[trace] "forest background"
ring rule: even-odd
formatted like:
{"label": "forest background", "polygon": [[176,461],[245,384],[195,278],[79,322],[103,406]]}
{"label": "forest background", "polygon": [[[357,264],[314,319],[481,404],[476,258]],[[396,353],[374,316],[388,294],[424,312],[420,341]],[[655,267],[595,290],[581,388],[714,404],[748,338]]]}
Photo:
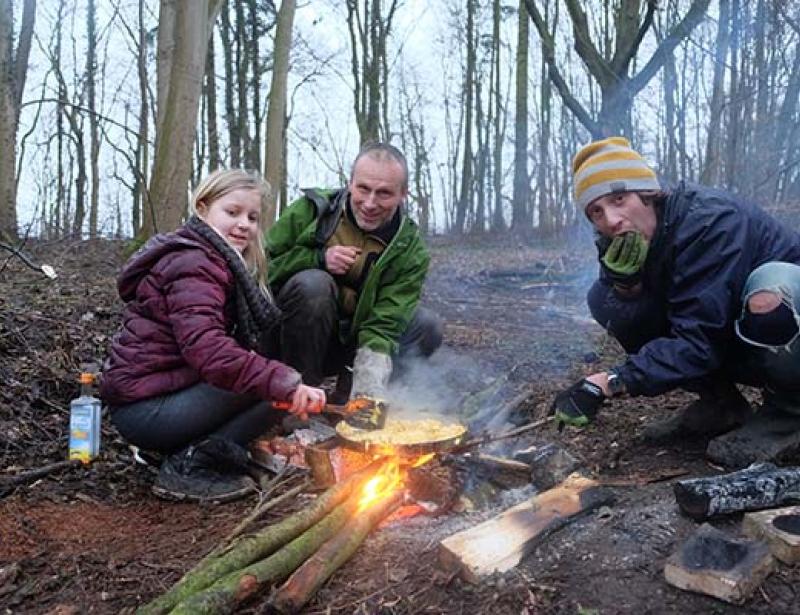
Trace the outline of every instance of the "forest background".
{"label": "forest background", "polygon": [[790,216],[800,203],[800,2],[785,0],[520,0],[315,0],[311,2],[256,0],[1,0],[0,17],[0,236],[16,246],[27,238],[144,237],[176,227],[185,215],[188,190],[203,174],[222,165],[262,171],[274,187],[268,221],[306,186],[344,184],[359,144],[378,139],[393,142],[406,152],[410,165],[410,208],[425,233],[481,234],[509,232],[532,240],[561,237],[582,225],[572,203],[570,165],[572,154],[591,138],[624,133],[665,179],[697,181],[726,188]]}

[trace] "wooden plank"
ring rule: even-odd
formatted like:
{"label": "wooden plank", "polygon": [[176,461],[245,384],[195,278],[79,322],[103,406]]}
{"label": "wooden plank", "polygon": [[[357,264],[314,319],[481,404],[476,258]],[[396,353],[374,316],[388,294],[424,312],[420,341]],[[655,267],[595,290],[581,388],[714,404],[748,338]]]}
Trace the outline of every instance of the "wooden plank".
{"label": "wooden plank", "polygon": [[481,578],[494,572],[503,572],[516,566],[537,542],[582,514],[612,501],[611,493],[595,481],[574,473],[559,485],[507,510],[496,517],[467,530],[455,534],[441,541],[439,548],[439,562],[444,569],[460,573],[465,580],[477,584]]}
{"label": "wooden plank", "polygon": [[742,604],[752,593],[774,569],[776,563],[765,542],[759,541],[751,541],[730,536],[708,524],[703,524],[667,560],[664,570],[666,582],[678,588],[712,596],[730,603]]}
{"label": "wooden plank", "polygon": [[766,541],[773,555],[784,563],[793,564],[800,562],[800,505],[745,514],[742,526],[745,533],[749,536]]}

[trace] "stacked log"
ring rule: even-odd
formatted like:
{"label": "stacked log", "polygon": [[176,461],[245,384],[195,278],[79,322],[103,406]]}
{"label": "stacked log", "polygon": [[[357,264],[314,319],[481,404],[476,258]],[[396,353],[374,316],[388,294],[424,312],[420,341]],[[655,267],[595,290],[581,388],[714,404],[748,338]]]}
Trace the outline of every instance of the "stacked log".
{"label": "stacked log", "polygon": [[171,613],[213,614],[231,612],[249,598],[271,585],[281,582],[333,538],[347,543],[350,554],[343,559],[338,553],[320,573],[326,575],[318,585],[306,580],[305,587],[314,587],[304,600],[310,598],[322,582],[349,558],[373,527],[390,512],[402,492],[386,497],[366,511],[356,515],[363,485],[379,471],[383,464],[377,461],[330,488],[304,509],[254,534],[238,538],[227,548],[215,551],[200,562],[166,593],[138,610],[139,615]]}

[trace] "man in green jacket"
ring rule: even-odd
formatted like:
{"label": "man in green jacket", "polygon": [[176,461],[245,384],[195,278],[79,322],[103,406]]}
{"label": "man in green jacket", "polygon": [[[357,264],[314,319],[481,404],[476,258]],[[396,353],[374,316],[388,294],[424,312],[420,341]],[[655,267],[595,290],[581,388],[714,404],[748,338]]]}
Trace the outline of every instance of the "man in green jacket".
{"label": "man in green jacket", "polygon": [[281,359],[302,373],[305,384],[318,385],[326,375],[339,374],[338,395],[348,395],[348,367],[352,365],[351,394],[384,397],[395,360],[429,356],[442,344],[442,324],[438,316],[418,304],[430,259],[417,227],[402,208],[408,192],[408,171],[405,156],[390,144],[377,143],[364,146],[354,161],[348,186],[339,190],[309,189],[285,211],[267,233],[266,244],[271,261],[269,281],[285,314],[280,335]]}

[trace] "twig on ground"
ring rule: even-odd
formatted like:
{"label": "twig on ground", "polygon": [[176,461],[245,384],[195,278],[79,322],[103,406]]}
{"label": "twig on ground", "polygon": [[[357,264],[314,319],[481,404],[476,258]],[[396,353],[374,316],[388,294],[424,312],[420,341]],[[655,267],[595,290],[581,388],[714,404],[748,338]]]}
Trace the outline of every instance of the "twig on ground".
{"label": "twig on ground", "polygon": [[35,469],[19,473],[14,475],[0,476],[0,486],[12,486],[21,484],[38,479],[56,471],[77,467],[82,465],[81,460],[65,460],[46,465]]}
{"label": "twig on ground", "polygon": [[[266,490],[262,496],[259,502],[250,514],[244,519],[220,542],[218,546],[210,555],[222,551],[236,538],[242,534],[254,523],[270,510],[279,504],[297,495],[310,486],[312,481],[310,479],[306,479],[298,485],[282,494],[272,499],[268,499],[274,488]],[[278,474],[273,480],[278,479],[282,474]]]}

